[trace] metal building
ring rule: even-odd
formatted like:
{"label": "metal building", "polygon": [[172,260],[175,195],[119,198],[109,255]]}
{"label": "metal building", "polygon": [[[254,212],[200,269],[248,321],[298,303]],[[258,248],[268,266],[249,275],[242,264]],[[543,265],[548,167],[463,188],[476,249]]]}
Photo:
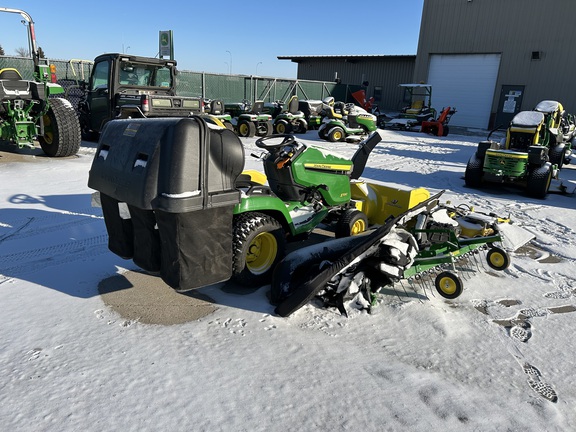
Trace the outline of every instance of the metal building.
{"label": "metal building", "polygon": [[568,112],[576,113],[576,81],[572,76],[576,63],[576,27],[570,24],[570,17],[576,16],[576,0],[424,0],[423,11],[414,77],[414,82],[425,81],[433,85],[433,104],[438,109],[448,105],[455,106],[458,112],[451,120],[451,124],[472,127],[485,128],[507,124],[515,113],[521,110],[531,110],[541,100],[550,99],[560,101]]}
{"label": "metal building", "polygon": [[416,58],[416,55],[353,55],[319,56],[309,55],[311,56],[277,56],[282,60],[290,60],[298,64],[297,78],[303,80],[334,81],[349,85],[352,89],[365,88],[368,97],[374,97],[376,103],[381,109],[397,111],[402,107],[403,91],[398,84],[412,81]]}

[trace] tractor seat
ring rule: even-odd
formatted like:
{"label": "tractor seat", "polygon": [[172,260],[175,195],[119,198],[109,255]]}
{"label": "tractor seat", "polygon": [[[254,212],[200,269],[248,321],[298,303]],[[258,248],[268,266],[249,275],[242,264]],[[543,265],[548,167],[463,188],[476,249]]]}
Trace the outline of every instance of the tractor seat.
{"label": "tractor seat", "polygon": [[21,80],[23,79],[21,75],[16,69],[12,68],[3,68],[5,69],[0,69],[0,80],[5,80],[16,81]]}
{"label": "tractor seat", "polygon": [[407,114],[419,114],[422,110],[424,107],[424,101],[422,100],[415,100],[410,107],[405,110],[406,115]]}
{"label": "tractor seat", "polygon": [[262,100],[258,101],[255,101],[253,105],[252,106],[251,113],[256,114],[261,114],[264,108],[264,101],[260,101]]}
{"label": "tractor seat", "polygon": [[21,75],[16,69],[10,68],[0,69],[0,100],[13,99],[31,99],[32,95],[31,94],[30,81],[23,80]]}
{"label": "tractor seat", "polygon": [[212,100],[210,103],[210,113],[216,115],[220,115],[224,113],[224,105],[222,101],[220,100]]}
{"label": "tractor seat", "polygon": [[544,121],[544,114],[540,112],[536,111],[522,111],[517,114],[513,118],[510,125],[511,127],[526,128],[538,128]]}
{"label": "tractor seat", "polygon": [[534,111],[540,112],[546,114],[550,114],[555,112],[560,109],[559,108],[560,106],[559,102],[551,100],[544,100],[537,104],[535,108],[534,107]]}

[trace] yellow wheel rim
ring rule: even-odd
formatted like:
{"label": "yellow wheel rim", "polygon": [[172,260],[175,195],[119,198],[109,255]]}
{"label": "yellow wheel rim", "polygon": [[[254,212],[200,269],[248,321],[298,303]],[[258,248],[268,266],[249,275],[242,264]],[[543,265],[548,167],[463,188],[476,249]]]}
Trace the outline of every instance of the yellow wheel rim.
{"label": "yellow wheel rim", "polygon": [[276,239],[273,234],[266,232],[256,236],[249,246],[246,261],[247,268],[254,274],[260,274],[265,272],[270,269],[278,253],[278,245]]}
{"label": "yellow wheel rim", "polygon": [[364,220],[360,219],[356,221],[355,221],[351,228],[351,235],[356,235],[361,233],[365,231],[366,229],[366,225]]}
{"label": "yellow wheel rim", "polygon": [[440,279],[439,283],[439,287],[442,291],[443,292],[448,295],[452,295],[456,292],[457,288],[457,284],[456,284],[455,280],[449,277],[445,276]]}
{"label": "yellow wheel rim", "polygon": [[285,125],[283,123],[279,123],[276,128],[277,128],[277,132],[280,134],[284,134],[286,130]]}
{"label": "yellow wheel rim", "polygon": [[239,128],[239,130],[240,134],[244,136],[248,134],[248,126],[245,124],[241,124]]}
{"label": "yellow wheel rim", "polygon": [[43,116],[44,128],[44,132],[45,132],[43,136],[44,140],[47,144],[52,144],[53,142],[53,134],[51,118],[48,114]]}
{"label": "yellow wheel rim", "polygon": [[501,253],[497,252],[493,252],[490,256],[490,263],[494,266],[499,268],[504,266],[505,262],[505,258],[504,257]]}
{"label": "yellow wheel rim", "polygon": [[342,138],[342,133],[339,131],[335,131],[333,134],[333,136],[336,141],[340,141]]}

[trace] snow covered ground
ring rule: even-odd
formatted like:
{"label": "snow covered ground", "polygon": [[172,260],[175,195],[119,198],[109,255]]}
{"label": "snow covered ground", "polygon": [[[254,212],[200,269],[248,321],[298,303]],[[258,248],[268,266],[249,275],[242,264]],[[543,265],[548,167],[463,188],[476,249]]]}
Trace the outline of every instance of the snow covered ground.
{"label": "snow covered ground", "polygon": [[[288,318],[276,317],[266,295],[269,287],[243,291],[222,283],[199,290],[216,301],[217,311],[197,321],[168,326],[146,324],[117,315],[103,301],[97,289],[102,280],[137,268],[107,250],[107,235],[100,209],[91,207],[87,178],[96,144],[85,142],[77,158],[56,159],[27,155],[8,162],[5,151],[0,159],[0,429],[7,431],[418,431],[567,431],[576,429],[576,376],[574,370],[576,283],[576,197],[551,194],[544,200],[534,200],[511,188],[467,189],[462,181],[466,163],[482,136],[456,135],[438,138],[416,133],[384,131],[385,139],[373,152],[363,177],[386,183],[427,188],[432,192],[448,189],[442,198],[506,216],[535,235],[535,241],[513,255],[510,268],[500,273],[486,270],[464,277],[465,291],[452,302],[433,294],[429,287],[406,285],[390,291],[371,315],[359,311],[347,318],[311,303]],[[320,142],[314,131],[299,138],[333,148],[340,154],[353,155],[354,144]],[[260,168],[249,152],[255,150],[254,139],[245,139],[248,168]],[[576,166],[565,167],[560,177],[576,181]],[[557,402],[546,399],[556,393]]]}

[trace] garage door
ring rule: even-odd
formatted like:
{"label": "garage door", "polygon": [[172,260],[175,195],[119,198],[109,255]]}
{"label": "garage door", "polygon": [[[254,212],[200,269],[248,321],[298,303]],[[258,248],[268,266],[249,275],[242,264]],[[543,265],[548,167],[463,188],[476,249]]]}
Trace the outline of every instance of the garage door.
{"label": "garage door", "polygon": [[494,96],[500,61],[500,54],[473,55],[432,55],[429,68],[428,83],[432,85],[432,104],[439,112],[443,107],[450,106],[456,107],[457,112],[450,120],[451,125],[479,128],[484,129],[488,128],[490,113]]}

